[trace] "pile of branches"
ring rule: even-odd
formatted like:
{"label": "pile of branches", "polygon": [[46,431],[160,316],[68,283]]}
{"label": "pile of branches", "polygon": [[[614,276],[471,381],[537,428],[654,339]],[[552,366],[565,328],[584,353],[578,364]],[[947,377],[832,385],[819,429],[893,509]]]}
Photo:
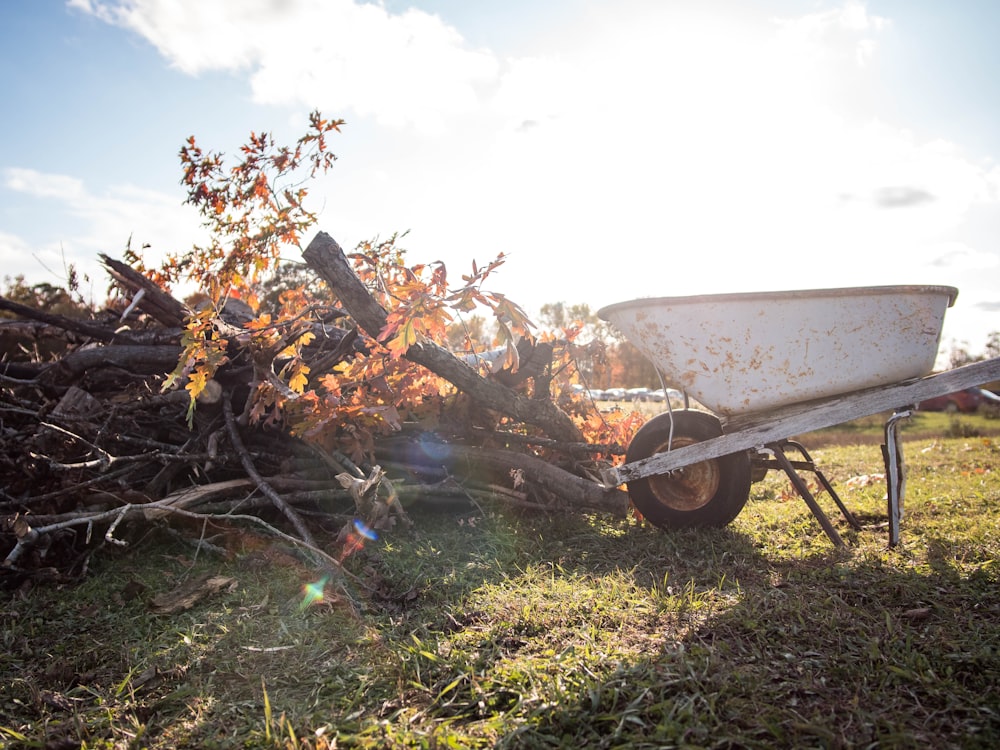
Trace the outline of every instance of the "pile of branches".
{"label": "pile of branches", "polygon": [[[486,501],[563,511],[575,508],[623,514],[627,506],[625,493],[599,484],[593,459],[613,448],[586,444],[574,423],[543,393],[552,351],[533,343],[521,346],[519,371],[487,375],[429,341],[413,343],[403,356],[450,382],[479,408],[508,416],[508,424],[531,425],[532,430],[498,432],[469,425],[462,431],[429,433],[409,425],[376,442],[363,461],[311,444],[247,418],[255,373],[250,355],[240,350],[244,325],[254,314],[240,302],[227,304],[212,322],[229,354],[193,410],[189,390],[163,388],[169,373],[177,368],[190,309],[126,264],[102,255],[102,262],[127,302],[123,310],[86,320],[57,316],[0,298],[0,309],[18,317],[0,322],[0,341],[6,351],[34,352],[35,356],[0,362],[0,572],[7,586],[41,572],[64,579],[85,575],[92,552],[104,545],[123,545],[153,525],[208,549],[233,525],[250,525],[295,544],[305,553],[335,566],[357,529],[383,531],[409,522],[405,508],[412,502],[472,505]],[[385,326],[387,314],[357,277],[337,242],[321,231],[303,253],[307,266],[328,285],[337,300],[313,326],[313,338],[303,357],[315,375],[358,353],[360,332],[373,337]],[[537,379],[532,397],[521,387],[528,378]],[[544,445],[546,461],[530,448]]]}

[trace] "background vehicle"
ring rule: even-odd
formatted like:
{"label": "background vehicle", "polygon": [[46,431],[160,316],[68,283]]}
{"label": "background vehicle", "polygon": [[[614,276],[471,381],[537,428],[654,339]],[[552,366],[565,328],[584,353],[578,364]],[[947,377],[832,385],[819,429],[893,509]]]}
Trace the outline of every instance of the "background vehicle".
{"label": "background vehicle", "polygon": [[976,412],[982,404],[1000,404],[1000,396],[981,388],[974,387],[960,391],[936,397],[920,402],[917,409],[927,411],[942,411],[950,413],[969,413]]}

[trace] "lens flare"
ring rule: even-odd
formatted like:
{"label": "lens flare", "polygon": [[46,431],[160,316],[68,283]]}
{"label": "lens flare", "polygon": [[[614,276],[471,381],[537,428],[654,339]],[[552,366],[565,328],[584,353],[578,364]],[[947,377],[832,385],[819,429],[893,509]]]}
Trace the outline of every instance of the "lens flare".
{"label": "lens flare", "polygon": [[362,549],[366,541],[375,541],[378,537],[376,532],[369,527],[360,519],[354,519],[352,526],[346,528],[346,533],[342,532],[342,546],[339,558],[340,563],[349,556]]}
{"label": "lens flare", "polygon": [[312,605],[323,601],[324,597],[325,588],[329,580],[329,576],[324,576],[319,581],[308,583],[303,586],[303,600],[300,606],[300,611],[305,609]]}
{"label": "lens flare", "polygon": [[446,443],[441,442],[440,440],[423,434],[417,441],[417,445],[419,452],[437,462],[446,462],[451,453],[450,446]]}
{"label": "lens flare", "polygon": [[368,540],[373,541],[377,540],[378,537],[375,531],[370,528],[360,519],[355,519],[353,523],[356,531],[363,537]]}

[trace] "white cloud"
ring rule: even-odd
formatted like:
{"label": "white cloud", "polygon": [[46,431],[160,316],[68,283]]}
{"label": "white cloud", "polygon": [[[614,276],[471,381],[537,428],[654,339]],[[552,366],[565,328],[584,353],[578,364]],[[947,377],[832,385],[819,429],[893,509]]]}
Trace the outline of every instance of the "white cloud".
{"label": "white cloud", "polygon": [[42,198],[54,198],[64,200],[72,200],[80,198],[84,194],[82,181],[74,177],[63,175],[44,174],[32,169],[20,168],[6,168],[4,172],[4,184],[9,189]]}
{"label": "white cloud", "polygon": [[[835,235],[843,241],[877,252],[885,258],[887,275],[892,269],[892,261],[896,260],[896,273],[920,271],[940,273],[946,267],[937,262],[941,255],[940,244],[950,242],[961,230],[971,211],[980,206],[992,206],[992,210],[1000,210],[996,192],[996,170],[987,165],[973,162],[952,144],[939,141],[920,142],[909,132],[880,123],[872,123],[846,133],[833,149],[829,175],[841,194],[841,205],[834,215],[841,222]],[[899,253],[906,253],[906,265],[899,262]]]}
{"label": "white cloud", "polygon": [[490,101],[490,105],[495,112],[502,117],[506,127],[521,130],[526,130],[563,115],[586,96],[585,77],[576,65],[553,55],[516,58],[507,61],[495,94]]}
{"label": "white cloud", "polygon": [[412,125],[431,131],[441,130],[447,118],[477,110],[480,90],[495,83],[499,63],[489,51],[470,49],[460,34],[437,16],[413,9],[394,15],[380,5],[349,0],[234,0],[211,2],[200,0],[71,0],[77,8],[142,35],[175,67],[191,75],[213,70],[248,71],[254,98],[258,103],[302,105],[340,112],[349,110],[394,126]]}
{"label": "white cloud", "polygon": [[821,61],[825,58],[851,59],[859,68],[869,64],[877,50],[877,34],[886,30],[890,25],[889,19],[871,14],[864,3],[859,0],[848,0],[840,6],[792,18],[774,19],[780,31],[779,40],[797,49],[804,60]]}

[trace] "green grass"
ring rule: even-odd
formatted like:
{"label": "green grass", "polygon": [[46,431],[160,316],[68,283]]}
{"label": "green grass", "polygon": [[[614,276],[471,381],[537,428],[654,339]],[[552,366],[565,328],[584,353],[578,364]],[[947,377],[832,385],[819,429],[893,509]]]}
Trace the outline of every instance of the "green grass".
{"label": "green grass", "polygon": [[[942,438],[1000,437],[1000,421],[996,411],[984,409],[977,413],[967,414],[950,414],[939,412],[914,411],[909,418],[899,422],[899,434],[910,440]],[[891,413],[874,415],[812,433],[802,438],[808,445],[877,444],[883,442],[883,430],[886,419]]]}
{"label": "green grass", "polygon": [[[522,515],[499,506],[465,514],[412,510],[416,528],[375,541],[345,563],[365,584],[351,589],[352,603],[327,586],[328,599],[303,607],[303,586],[323,576],[279,547],[238,551],[229,560],[198,558],[169,540],[144,539],[128,551],[101,550],[86,581],[74,587],[40,586],[5,602],[0,657],[0,745],[38,747],[68,738],[67,747],[506,747],[510,748],[809,747],[995,747],[1000,741],[1000,531],[999,442],[989,437],[911,438],[904,432],[909,475],[902,545],[888,549],[883,484],[847,481],[882,471],[877,446],[816,444],[813,456],[866,527],[855,532],[830,511],[848,547],[836,550],[781,475],[772,472],[754,488],[747,509],[726,529],[663,533],[636,523],[571,513]],[[153,615],[148,600],[207,573],[231,576],[234,584],[181,614]]]}

